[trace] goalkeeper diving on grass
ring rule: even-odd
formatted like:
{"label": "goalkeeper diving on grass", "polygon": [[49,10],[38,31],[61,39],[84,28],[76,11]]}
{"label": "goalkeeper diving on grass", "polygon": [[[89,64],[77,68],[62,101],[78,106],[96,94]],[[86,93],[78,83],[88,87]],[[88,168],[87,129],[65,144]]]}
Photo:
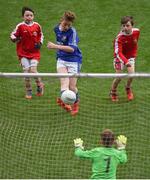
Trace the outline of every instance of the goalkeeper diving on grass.
{"label": "goalkeeper diving on grass", "polygon": [[[115,136],[113,132],[111,130],[107,129],[105,129],[101,134],[100,144],[102,144],[102,147],[98,147],[90,150],[84,150],[83,144],[83,140],[80,138],[74,139],[75,153],[75,155],[83,159],[88,159],[92,160],[92,174],[91,179],[116,179],[116,175],[117,167],[118,165],[127,162],[127,156],[125,148],[126,148],[127,139],[128,138],[123,135],[119,135],[115,141]],[[113,145],[115,145],[115,143],[117,148],[114,148]]]}

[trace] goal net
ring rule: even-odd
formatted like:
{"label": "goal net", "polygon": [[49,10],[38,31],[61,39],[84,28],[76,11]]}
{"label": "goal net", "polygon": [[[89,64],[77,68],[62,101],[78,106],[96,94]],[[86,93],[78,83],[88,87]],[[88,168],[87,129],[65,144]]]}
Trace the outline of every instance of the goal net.
{"label": "goal net", "polygon": [[[134,77],[133,86],[133,91],[136,98],[132,101],[128,102],[125,91],[125,85],[127,78],[131,75],[125,74],[121,74],[122,80],[118,88],[119,98],[119,102],[111,102],[109,95],[111,84],[115,74],[82,74],[76,75],[78,78],[78,87],[80,95],[80,109],[78,114],[74,117],[56,104],[56,98],[58,97],[60,89],[59,79],[60,75],[56,74],[37,74],[42,78],[45,85],[45,92],[43,97],[37,97],[33,94],[32,100],[28,100],[24,98],[25,94],[24,87],[24,78],[25,74],[1,73],[0,76],[0,179],[33,179],[37,178],[44,179],[88,179],[91,175],[91,162],[88,160],[83,160],[75,157],[74,150],[73,139],[79,137],[84,140],[85,149],[90,149],[99,146],[99,142],[100,134],[104,129],[108,128],[114,131],[116,135],[125,134],[128,138],[127,148],[128,162],[124,165],[118,167],[117,174],[117,178],[128,179],[146,179],[150,178],[150,121],[149,117],[150,107],[150,74],[133,74],[130,76]],[[34,82],[34,78],[31,74],[33,92],[36,92],[36,87]]]}

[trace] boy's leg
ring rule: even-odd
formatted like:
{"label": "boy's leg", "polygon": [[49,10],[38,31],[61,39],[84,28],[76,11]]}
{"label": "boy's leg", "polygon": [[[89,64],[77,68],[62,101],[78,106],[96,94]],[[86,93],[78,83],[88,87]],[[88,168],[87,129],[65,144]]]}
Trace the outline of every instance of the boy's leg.
{"label": "boy's leg", "polygon": [[113,81],[110,93],[111,100],[114,102],[117,102],[118,100],[118,99],[117,89],[119,82],[120,84],[121,78],[115,78]]}
{"label": "boy's leg", "polygon": [[[111,100],[114,102],[118,101],[117,88],[121,80],[121,78],[115,78],[112,83],[110,94]],[[121,73],[121,71],[120,70],[116,70],[116,73]]]}
{"label": "boy's leg", "polygon": [[[57,98],[57,104],[67,111],[71,111],[72,109],[73,108],[69,105],[64,103],[61,99],[61,95],[63,92],[64,91],[68,89],[69,89],[69,78],[67,77],[65,78],[60,78],[60,87],[61,85],[60,90],[60,97]],[[57,72],[60,73],[68,73],[67,68],[66,68],[64,64],[63,66],[63,61],[59,60],[61,61],[57,61]]]}
{"label": "boy's leg", "polygon": [[[73,103],[72,108],[71,115],[75,116],[74,115],[78,114],[79,110],[79,102],[80,104],[79,93],[77,87],[77,78],[70,78],[69,83],[69,89],[75,92],[76,94],[76,100],[74,104]],[[81,68],[81,64],[77,62],[73,62],[69,64],[68,68],[68,72],[71,73],[79,73]]]}
{"label": "boy's leg", "polygon": [[[25,98],[28,99],[32,99],[32,89],[31,82],[29,77],[25,77],[25,85],[26,93]],[[21,65],[23,68],[23,72],[25,73],[29,73],[30,71],[30,67],[29,60],[28,59],[23,57],[21,60]]]}
{"label": "boy's leg", "polygon": [[[60,89],[62,93],[64,91],[68,89],[69,89],[69,77],[63,78],[64,77],[60,78],[60,87],[61,85]],[[66,73],[67,75],[68,72],[66,67],[61,67],[57,69],[57,72],[60,73]]]}
{"label": "boy's leg", "polygon": [[[36,77],[35,80],[37,87],[37,91],[36,96],[42,96],[44,93],[44,82],[43,84],[40,77]],[[29,61],[31,61],[30,67],[31,66],[30,68],[30,72],[33,73],[37,73],[37,69],[38,61],[34,59]]]}
{"label": "boy's leg", "polygon": [[[117,88],[121,80],[121,78],[115,78],[112,83],[110,94],[111,99],[113,102],[117,102],[118,101]],[[117,59],[114,59],[114,68],[116,73],[122,73],[122,71],[124,67],[124,66],[123,62],[119,62],[121,61]]]}
{"label": "boy's leg", "polygon": [[[128,78],[126,86],[126,91],[127,97],[129,101],[134,99],[134,96],[132,91],[131,86],[133,79],[134,78]],[[129,59],[129,60],[131,67],[127,67],[128,74],[129,73],[134,73],[135,71],[135,60],[136,59],[133,58]]]}
{"label": "boy's leg", "polygon": [[72,116],[76,115],[79,111],[79,102],[80,102],[78,90],[76,85],[77,83],[77,78],[70,78],[69,89],[75,92],[76,94],[76,100],[74,104],[73,103],[72,108],[71,115],[74,115]]}
{"label": "boy's leg", "polygon": [[[26,93],[25,98],[28,99],[32,99],[32,90],[30,78],[26,77],[25,80]],[[26,71],[25,73],[27,73]]]}

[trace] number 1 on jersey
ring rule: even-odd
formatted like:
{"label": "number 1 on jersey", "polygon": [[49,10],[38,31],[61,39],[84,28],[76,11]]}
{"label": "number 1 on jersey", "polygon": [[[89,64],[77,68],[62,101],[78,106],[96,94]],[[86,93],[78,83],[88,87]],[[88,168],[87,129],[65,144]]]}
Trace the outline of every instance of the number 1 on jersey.
{"label": "number 1 on jersey", "polygon": [[108,158],[104,159],[106,162],[106,168],[105,172],[108,173],[109,171],[111,158],[109,155]]}

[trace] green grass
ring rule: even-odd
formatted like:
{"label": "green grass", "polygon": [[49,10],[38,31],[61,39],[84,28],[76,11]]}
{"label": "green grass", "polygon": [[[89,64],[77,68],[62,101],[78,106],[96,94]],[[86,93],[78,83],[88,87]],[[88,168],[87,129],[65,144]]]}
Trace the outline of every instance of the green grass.
{"label": "green grass", "polygon": [[[149,171],[150,167],[149,160],[150,147],[149,138],[150,134],[149,113],[150,107],[149,103],[150,93],[150,84],[148,79],[136,79],[133,84],[136,99],[132,102],[127,102],[124,90],[125,80],[120,84],[119,89],[120,101],[115,104],[109,101],[108,95],[112,79],[79,79],[78,84],[81,99],[80,112],[76,117],[72,117],[56,105],[55,101],[59,91],[59,81],[55,78],[44,78],[43,80],[46,86],[46,90],[44,96],[39,98],[34,96],[33,101],[28,101],[24,99],[24,83],[22,79],[8,79],[0,78],[0,120],[0,179],[17,178],[33,178],[52,178],[66,178],[70,179],[75,178],[88,178],[91,174],[91,162],[78,159],[74,156],[73,139],[77,137],[82,137],[88,150],[99,145],[99,135],[102,130],[106,128],[112,129],[117,134],[125,134],[128,138],[128,144],[127,148],[128,156],[128,164],[119,167],[117,174],[118,178],[142,179],[150,178]],[[149,30],[150,4],[149,0],[130,0],[125,1],[119,0],[95,0],[91,1],[87,0],[60,0],[47,1],[33,0],[23,1],[15,0],[9,2],[0,0],[0,15],[1,19],[0,68],[0,72],[22,72],[15,53],[15,45],[10,42],[9,35],[13,29],[21,20],[21,8],[25,5],[31,6],[36,12],[36,20],[42,25],[45,38],[44,44],[41,51],[42,55],[39,67],[39,72],[56,72],[55,52],[49,51],[46,47],[48,40],[54,40],[53,27],[56,25],[64,11],[69,9],[75,12],[78,18],[75,23],[80,39],[80,47],[83,53],[83,61],[82,72],[93,72],[97,73],[106,72],[114,72],[112,64],[113,56],[112,42],[114,38],[119,30],[120,22],[120,18],[125,15],[133,15],[136,22],[136,27],[141,28],[141,35],[139,43],[139,52],[136,65],[137,72],[149,72]]]}

